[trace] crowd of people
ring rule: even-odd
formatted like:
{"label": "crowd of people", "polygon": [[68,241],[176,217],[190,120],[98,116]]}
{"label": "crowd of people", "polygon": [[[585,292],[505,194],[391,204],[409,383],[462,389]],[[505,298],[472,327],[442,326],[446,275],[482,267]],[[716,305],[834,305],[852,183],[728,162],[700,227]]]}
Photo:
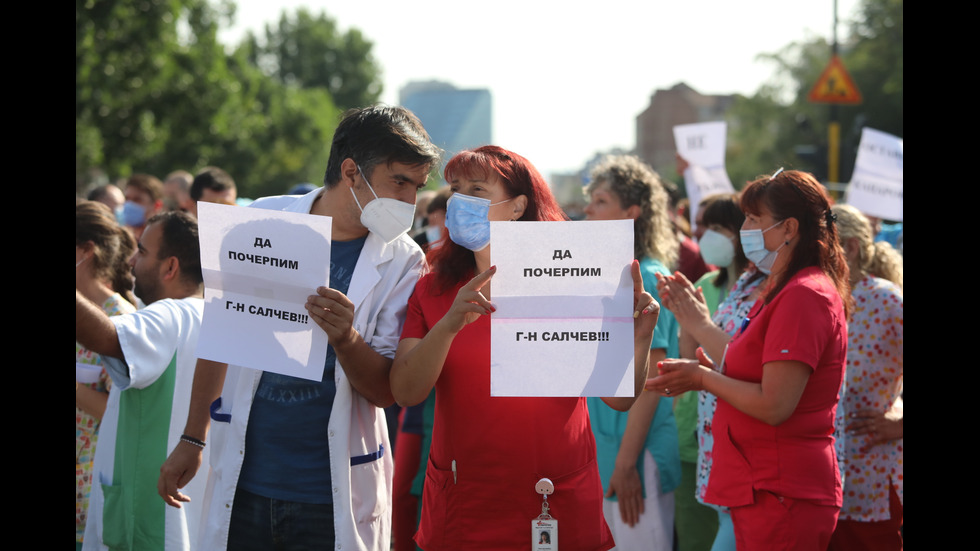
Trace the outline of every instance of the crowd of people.
{"label": "crowd of people", "polygon": [[[903,517],[903,255],[876,237],[876,223],[851,206],[836,203],[810,173],[779,169],[748,183],[740,192],[706,196],[688,217],[672,199],[672,185],[633,155],[608,156],[594,167],[586,189],[585,220],[632,220],[634,252],[631,264],[633,323],[632,397],[491,397],[491,319],[495,312],[490,223],[569,221],[531,160],[493,144],[458,153],[445,162],[443,189],[419,193],[442,157],[418,119],[404,108],[378,105],[347,111],[333,137],[322,186],[252,202],[239,198],[233,178],[218,167],[173,172],[164,180],[136,173],[119,186],[103,185],[76,202],[76,549],[488,549],[584,550],[901,549]],[[331,217],[330,285],[311,289],[304,309],[329,342],[322,377],[316,381],[198,358],[195,352],[203,320],[204,291],[196,214],[201,201]]]}

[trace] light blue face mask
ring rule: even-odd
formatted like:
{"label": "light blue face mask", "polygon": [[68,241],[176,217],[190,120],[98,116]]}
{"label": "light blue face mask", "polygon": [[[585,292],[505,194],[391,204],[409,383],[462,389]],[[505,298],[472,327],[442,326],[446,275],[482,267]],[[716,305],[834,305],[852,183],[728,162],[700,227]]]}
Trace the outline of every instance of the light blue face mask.
{"label": "light blue face mask", "polygon": [[476,253],[489,245],[490,237],[489,207],[513,200],[509,199],[496,203],[491,203],[490,200],[458,193],[452,193],[447,203],[446,225],[451,241]]}
{"label": "light blue face mask", "polygon": [[719,232],[709,229],[707,229],[698,242],[700,253],[705,262],[720,267],[727,267],[731,265],[734,260],[735,250],[732,240]]}
{"label": "light blue face mask", "polygon": [[143,225],[145,221],[146,213],[145,208],[140,204],[130,201],[126,201],[123,206],[122,215],[122,221],[123,225],[134,227],[139,227]]}
{"label": "light blue face mask", "polygon": [[785,220],[781,220],[764,230],[757,229],[745,230],[740,230],[740,239],[745,256],[756,265],[759,270],[766,274],[770,273],[779,251],[786,243],[781,244],[775,251],[769,251],[765,246],[764,237],[764,233],[781,224]]}

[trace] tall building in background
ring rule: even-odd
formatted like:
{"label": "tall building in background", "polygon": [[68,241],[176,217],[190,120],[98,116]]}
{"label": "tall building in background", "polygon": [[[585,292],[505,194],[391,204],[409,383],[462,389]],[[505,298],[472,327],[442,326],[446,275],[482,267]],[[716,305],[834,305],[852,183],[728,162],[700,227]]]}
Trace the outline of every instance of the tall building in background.
{"label": "tall building in background", "polygon": [[492,99],[489,89],[458,89],[450,83],[435,81],[416,81],[406,84],[399,92],[399,104],[416,114],[429,134],[433,143],[445,150],[445,161],[461,150],[492,144]]}
{"label": "tall building in background", "polygon": [[676,148],[673,135],[673,127],[677,125],[723,120],[726,112],[734,102],[734,95],[703,95],[682,82],[667,90],[657,89],[651,98],[650,105],[636,117],[636,154],[660,174],[673,174],[676,167],[675,156]]}

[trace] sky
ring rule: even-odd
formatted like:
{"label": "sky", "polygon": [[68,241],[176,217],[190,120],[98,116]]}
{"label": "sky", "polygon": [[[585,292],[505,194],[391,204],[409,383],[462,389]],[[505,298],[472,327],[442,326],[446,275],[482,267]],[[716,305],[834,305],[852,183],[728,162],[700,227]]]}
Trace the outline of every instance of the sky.
{"label": "sky", "polygon": [[[374,45],[373,54],[381,66],[384,85],[381,101],[396,105],[400,88],[412,80],[441,80],[462,88],[488,88],[493,96],[493,143],[525,156],[546,175],[578,171],[594,154],[616,148],[631,149],[635,146],[635,118],[647,107],[654,92],[684,82],[702,94],[753,94],[761,84],[774,77],[775,65],[758,59],[759,53],[776,53],[794,41],[832,36],[834,0],[605,0],[586,2],[575,0],[495,0],[475,3],[462,0],[333,0],[238,0],[233,26],[223,31],[220,38],[227,45],[237,44],[248,29],[260,34],[267,23],[276,23],[282,11],[305,6],[316,14],[324,10],[344,30],[357,27]],[[858,0],[838,0],[838,37],[843,40]]]}

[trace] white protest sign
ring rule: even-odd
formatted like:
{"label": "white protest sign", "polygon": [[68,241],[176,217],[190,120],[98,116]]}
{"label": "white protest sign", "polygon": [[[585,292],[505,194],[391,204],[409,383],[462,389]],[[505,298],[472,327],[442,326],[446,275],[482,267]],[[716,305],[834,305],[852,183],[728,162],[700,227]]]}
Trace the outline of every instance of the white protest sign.
{"label": "white protest sign", "polygon": [[634,396],[633,307],[633,288],[630,267],[633,256],[633,220],[615,221],[545,222],[491,222],[491,262],[497,269],[492,281],[492,301],[497,308],[491,317],[491,396]]}
{"label": "white protest sign", "polygon": [[733,193],[734,189],[725,169],[725,150],[727,126],[725,122],[709,122],[674,126],[673,130],[678,153],[689,165],[684,174],[686,190],[691,206],[691,226],[695,226],[697,206],[704,197],[720,193]]}
{"label": "white protest sign", "polygon": [[862,136],[851,181],[847,191],[846,202],[868,215],[890,220],[903,221],[903,139],[880,131],[865,127],[862,131]]}
{"label": "white protest sign", "polygon": [[330,268],[331,218],[306,214],[247,208],[200,202],[198,206],[201,261],[205,286],[205,308],[197,351],[200,358],[318,381],[322,379],[328,344],[326,335],[309,316],[304,304],[318,286],[329,286]]}

